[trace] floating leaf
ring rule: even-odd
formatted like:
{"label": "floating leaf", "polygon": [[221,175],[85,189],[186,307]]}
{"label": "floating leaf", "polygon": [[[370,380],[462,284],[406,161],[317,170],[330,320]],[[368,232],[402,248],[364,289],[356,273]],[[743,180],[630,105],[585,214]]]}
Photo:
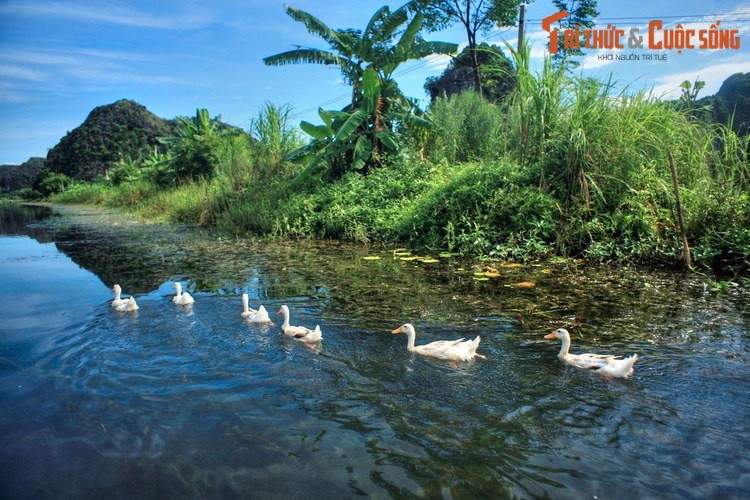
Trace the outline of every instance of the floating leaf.
{"label": "floating leaf", "polygon": [[519,282],[514,285],[515,287],[528,288],[536,286],[537,285],[533,282]]}
{"label": "floating leaf", "polygon": [[489,281],[489,278],[484,276],[480,277],[476,276],[472,278],[476,281]]}
{"label": "floating leaf", "polygon": [[392,251],[396,252],[408,252],[408,249],[406,248],[397,248]]}
{"label": "floating leaf", "polygon": [[398,251],[393,253],[396,256],[407,256],[411,255],[411,252],[407,251]]}
{"label": "floating leaf", "polygon": [[379,260],[382,258],[379,256],[365,256],[361,258],[364,260]]}
{"label": "floating leaf", "polygon": [[500,266],[507,268],[518,268],[523,267],[523,265],[519,263],[504,263]]}
{"label": "floating leaf", "polygon": [[422,259],[421,262],[426,263],[438,263],[439,261],[438,259],[428,258],[424,258],[426,259]]}
{"label": "floating leaf", "polygon": [[414,256],[410,256],[406,257],[401,257],[400,260],[405,261],[413,261],[418,259],[418,257]]}
{"label": "floating leaf", "polygon": [[473,272],[474,276],[481,277],[485,275],[485,273],[483,272]]}
{"label": "floating leaf", "polygon": [[552,270],[548,269],[543,269],[541,272],[545,274],[551,274],[552,272]]}
{"label": "floating leaf", "polygon": [[491,278],[495,278],[500,276],[500,273],[496,272],[486,271],[488,272],[483,272],[484,276]]}
{"label": "floating leaf", "polygon": [[442,258],[447,258],[454,257],[459,255],[461,254],[450,252],[444,252],[437,255]]}

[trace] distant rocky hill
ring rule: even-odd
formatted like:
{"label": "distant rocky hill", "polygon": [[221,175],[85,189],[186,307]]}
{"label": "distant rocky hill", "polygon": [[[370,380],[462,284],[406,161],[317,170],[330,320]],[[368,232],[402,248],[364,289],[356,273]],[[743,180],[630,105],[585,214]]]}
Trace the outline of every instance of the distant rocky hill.
{"label": "distant rocky hill", "polygon": [[736,73],[726,79],[722,84],[719,90],[715,95],[708,98],[712,103],[713,111],[713,119],[719,123],[726,124],[732,118],[732,128],[739,135],[750,135],[750,73]]}
{"label": "distant rocky hill", "polygon": [[40,157],[33,157],[19,165],[0,165],[0,192],[10,192],[30,187],[38,174],[44,169],[45,163],[45,159]]}
{"label": "distant rocky hill", "polygon": [[99,175],[104,175],[121,159],[134,159],[147,156],[156,149],[163,151],[164,147],[157,138],[175,135],[175,123],[161,118],[148,111],[145,107],[133,101],[124,99],[111,104],[95,108],[81,125],[68,133],[49,151],[46,161],[48,171],[62,173],[74,179],[90,180]]}

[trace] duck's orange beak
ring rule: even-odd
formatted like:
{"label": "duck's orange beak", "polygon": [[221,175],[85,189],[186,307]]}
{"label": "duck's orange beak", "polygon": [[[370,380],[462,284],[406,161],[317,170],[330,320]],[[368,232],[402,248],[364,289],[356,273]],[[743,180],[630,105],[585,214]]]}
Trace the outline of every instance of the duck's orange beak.
{"label": "duck's orange beak", "polygon": [[390,332],[393,334],[399,334],[403,333],[401,327],[400,327]]}
{"label": "duck's orange beak", "polygon": [[556,338],[554,332],[549,334],[544,337],[546,339],[554,339]]}

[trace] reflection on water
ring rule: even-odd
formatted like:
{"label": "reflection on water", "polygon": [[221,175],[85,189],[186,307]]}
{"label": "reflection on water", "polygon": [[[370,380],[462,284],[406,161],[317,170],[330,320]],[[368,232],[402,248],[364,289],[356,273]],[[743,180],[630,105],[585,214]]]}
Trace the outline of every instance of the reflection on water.
{"label": "reflection on water", "polygon": [[[223,240],[182,227],[145,224],[127,216],[91,208],[57,208],[63,215],[48,219],[43,207],[12,212],[0,209],[0,399],[0,496],[7,498],[170,497],[450,497],[746,497],[750,492],[750,409],[748,357],[749,297],[744,287],[715,291],[706,277],[627,269],[596,268],[567,263],[498,268],[499,276],[479,281],[482,264],[443,256],[435,264],[403,259],[391,250],[328,243]],[[562,365],[556,357],[560,346],[541,337],[559,325],[573,332],[573,350],[640,355],[633,381],[610,381]],[[456,367],[416,357],[406,350],[406,338],[387,333],[407,320],[417,325],[417,343],[481,335],[483,359]],[[280,336],[278,328],[248,324],[240,317],[242,292],[272,312],[289,304],[295,324],[323,326],[324,342],[318,350]],[[108,303],[114,282],[136,296],[141,309],[135,314],[113,313]],[[171,304],[171,283],[179,278],[197,300],[189,309]],[[528,289],[512,286],[529,280],[537,285]]]}

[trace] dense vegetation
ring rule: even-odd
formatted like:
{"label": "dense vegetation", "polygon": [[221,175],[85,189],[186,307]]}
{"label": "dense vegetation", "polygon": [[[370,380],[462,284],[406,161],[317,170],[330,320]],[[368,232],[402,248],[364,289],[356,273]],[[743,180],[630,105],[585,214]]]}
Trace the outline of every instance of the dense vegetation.
{"label": "dense vegetation", "polygon": [[421,20],[408,9],[379,9],[365,30],[332,30],[308,14],[289,8],[288,13],[331,44],[335,51],[271,56],[268,63],[318,62],[339,64],[353,85],[352,103],[341,111],[320,111],[322,124],[301,127],[313,139],[307,143],[289,119],[290,108],[268,103],[245,132],[223,127],[203,109],[192,118],[180,118],[162,153],[140,153],[108,160],[109,179],[56,185],[55,173],[46,179],[55,201],[100,203],[131,209],[147,217],[200,224],[231,235],[259,234],[287,238],[336,238],[517,260],[543,259],[555,256],[576,257],[599,261],[631,261],[673,264],[684,263],[683,232],[694,266],[741,273],[750,268],[750,144],[747,136],[707,118],[718,112],[695,98],[700,87],[688,84],[680,102],[662,102],[646,92],[577,76],[565,65],[546,60],[540,68],[531,68],[528,47],[517,52],[508,46],[509,60],[490,58],[483,72],[504,75],[513,84],[503,99],[490,100],[472,90],[436,98],[425,114],[403,98],[390,76],[399,62],[426,52],[417,34]]}

